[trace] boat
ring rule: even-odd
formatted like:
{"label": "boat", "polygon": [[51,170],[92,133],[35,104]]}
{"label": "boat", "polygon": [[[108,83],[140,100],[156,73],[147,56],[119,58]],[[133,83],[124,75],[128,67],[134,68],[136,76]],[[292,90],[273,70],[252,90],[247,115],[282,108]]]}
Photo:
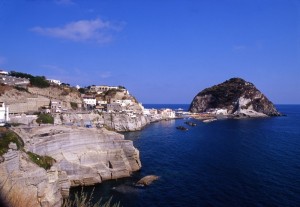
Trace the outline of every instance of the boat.
{"label": "boat", "polygon": [[206,119],[202,121],[205,123],[207,123],[212,122],[218,120],[216,119]]}
{"label": "boat", "polygon": [[177,126],[176,129],[186,131],[189,129],[183,126]]}
{"label": "boat", "polygon": [[192,122],[186,121],[188,122],[183,122],[186,124],[190,126],[196,126],[197,124]]}

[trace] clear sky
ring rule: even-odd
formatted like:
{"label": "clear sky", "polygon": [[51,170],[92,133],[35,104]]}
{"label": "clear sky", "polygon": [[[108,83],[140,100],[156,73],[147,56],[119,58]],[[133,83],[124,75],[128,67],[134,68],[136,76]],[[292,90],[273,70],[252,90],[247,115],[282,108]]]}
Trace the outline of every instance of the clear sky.
{"label": "clear sky", "polygon": [[273,102],[279,104],[300,104],[300,0],[93,0],[0,0],[0,68],[7,70],[14,70],[61,80],[72,85],[88,86],[93,84],[124,85],[141,103],[190,103],[195,95],[203,89],[233,77],[240,77],[255,84]]}

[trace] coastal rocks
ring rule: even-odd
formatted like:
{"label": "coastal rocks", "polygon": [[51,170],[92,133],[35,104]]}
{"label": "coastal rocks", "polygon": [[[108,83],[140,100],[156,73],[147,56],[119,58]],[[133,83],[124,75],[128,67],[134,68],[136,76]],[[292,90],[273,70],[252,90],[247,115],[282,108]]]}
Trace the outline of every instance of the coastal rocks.
{"label": "coastal rocks", "polygon": [[225,115],[237,117],[241,118],[246,117],[257,117],[276,116],[280,116],[280,113],[276,109],[272,103],[268,100],[266,96],[261,93],[253,84],[244,80],[240,78],[233,78],[220,84],[205,89],[196,95],[191,104],[189,110],[194,113],[205,112],[210,112],[217,115]]}
{"label": "coastal rocks", "polygon": [[133,116],[127,115],[129,114],[117,113],[104,113],[103,117],[104,119],[104,123],[108,128],[119,132],[130,131],[135,131],[140,130],[145,126],[150,123],[150,120],[146,117],[142,115],[138,114]]}
{"label": "coastal rocks", "polygon": [[141,114],[134,114],[134,115],[126,113],[111,112],[111,113],[106,112],[102,112],[102,114],[95,113],[91,112],[92,113],[81,114],[77,113],[59,114],[54,115],[54,124],[60,124],[80,126],[83,127],[88,125],[97,126],[104,126],[109,129],[117,132],[134,131],[140,130],[144,127],[151,122],[150,118],[145,116]]}
{"label": "coastal rocks", "polygon": [[136,184],[138,186],[147,186],[149,185],[156,180],[160,179],[159,178],[159,176],[153,175],[150,175],[146,176],[139,180]]}
{"label": "coastal rocks", "polygon": [[71,182],[71,186],[88,185],[92,185],[96,183],[100,183],[105,180],[126,177],[130,176],[131,172],[139,170],[141,167],[139,156],[139,151],[133,147],[132,141],[128,140],[124,140],[124,136],[120,134],[104,129],[105,128],[99,129],[94,128],[90,129],[78,127],[56,126],[45,126],[28,129],[19,128],[14,130],[24,139],[26,149],[40,155],[46,155],[52,157],[57,161],[53,166],[57,166],[59,172],[65,172],[68,180]]}
{"label": "coastal rocks", "polygon": [[[3,155],[5,161],[0,164],[0,181],[2,193],[6,193],[13,189],[27,189],[22,191],[20,196],[26,197],[30,197],[37,206],[51,206],[58,207],[62,205],[62,196],[60,192],[59,177],[56,169],[53,166],[48,172],[42,168],[39,167],[33,163],[31,161],[26,153],[21,151],[13,150],[14,151],[9,151]],[[51,171],[55,172],[54,175],[51,175]]]}
{"label": "coastal rocks", "polygon": [[115,132],[109,131],[105,129],[90,129],[78,127],[55,126],[30,127],[20,127],[12,128],[23,140],[25,144],[24,151],[29,151],[43,156],[47,155],[57,160],[50,169],[46,170],[33,163],[27,154],[23,151],[15,150],[15,146],[11,143],[9,151],[2,156],[3,158],[0,164],[0,180],[3,187],[5,182],[5,190],[9,190],[13,186],[17,186],[21,189],[26,189],[27,196],[35,195],[34,198],[38,206],[61,206],[63,197],[67,197],[71,186],[85,186],[103,182],[105,180],[127,177],[133,172],[141,169],[141,163],[139,157],[139,152],[133,145],[132,141],[128,140],[124,140],[124,136]]}

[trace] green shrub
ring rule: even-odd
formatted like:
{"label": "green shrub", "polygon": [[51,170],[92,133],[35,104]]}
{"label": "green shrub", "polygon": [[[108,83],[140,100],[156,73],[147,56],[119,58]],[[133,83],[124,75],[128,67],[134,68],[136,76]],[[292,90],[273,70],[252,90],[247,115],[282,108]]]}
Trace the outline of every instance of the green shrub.
{"label": "green shrub", "polygon": [[78,104],[74,102],[70,102],[70,104],[73,110],[76,110],[78,108]]}
{"label": "green shrub", "polygon": [[31,160],[32,161],[39,166],[45,169],[46,170],[50,169],[51,167],[56,161],[54,158],[47,156],[41,156],[34,153],[27,151],[29,152],[26,152]]}
{"label": "green shrub", "polygon": [[26,92],[30,93],[29,92],[28,89],[25,88],[20,86],[15,86],[13,87],[19,91]]}
{"label": "green shrub", "polygon": [[30,84],[37,87],[41,88],[45,88],[50,86],[49,80],[48,82],[44,76],[36,76],[31,78],[30,79]]}
{"label": "green shrub", "polygon": [[40,123],[47,124],[54,124],[54,118],[49,114],[39,114],[39,115],[36,121],[37,123],[42,124]]}
{"label": "green shrub", "polygon": [[8,130],[7,131],[5,130],[0,136],[1,136],[0,141],[0,156],[4,154],[8,151],[9,147],[8,147],[10,142],[14,143],[16,144],[18,149],[22,148],[24,145],[24,144],[21,138],[16,134],[12,131]]}
{"label": "green shrub", "polygon": [[64,199],[62,207],[75,207],[73,206],[82,207],[120,207],[120,202],[116,203],[112,203],[112,197],[107,201],[105,202],[104,203],[101,197],[96,203],[92,202],[93,194],[93,190],[90,196],[88,196],[88,194],[82,191],[80,192],[82,193],[76,193],[74,199],[68,198]]}

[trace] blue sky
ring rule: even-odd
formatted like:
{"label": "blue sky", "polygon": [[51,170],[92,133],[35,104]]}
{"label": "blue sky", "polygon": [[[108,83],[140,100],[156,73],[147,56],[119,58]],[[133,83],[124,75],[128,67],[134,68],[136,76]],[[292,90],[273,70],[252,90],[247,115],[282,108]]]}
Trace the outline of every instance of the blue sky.
{"label": "blue sky", "polygon": [[125,85],[137,99],[143,103],[190,103],[195,95],[203,89],[233,77],[240,77],[253,83],[275,103],[300,104],[300,1],[294,0],[128,0],[0,0],[0,68],[7,70],[14,70],[61,80],[72,85],[89,86],[87,85]]}

